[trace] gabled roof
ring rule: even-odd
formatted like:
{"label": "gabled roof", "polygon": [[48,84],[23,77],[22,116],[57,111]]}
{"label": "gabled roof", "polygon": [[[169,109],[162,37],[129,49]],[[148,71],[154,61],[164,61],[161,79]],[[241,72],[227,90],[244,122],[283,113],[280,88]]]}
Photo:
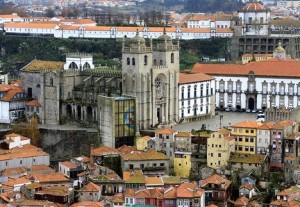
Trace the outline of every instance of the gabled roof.
{"label": "gabled roof", "polygon": [[235,206],[246,206],[248,204],[249,200],[246,196],[242,196],[238,198],[234,203]]}
{"label": "gabled roof", "polygon": [[58,172],[54,173],[48,174],[47,175],[40,173],[33,173],[25,177],[27,177],[31,179],[33,178],[36,182],[43,183],[49,183],[66,182],[70,182],[72,181],[63,174]]}
{"label": "gabled roof", "polygon": [[123,154],[126,153],[130,153],[131,151],[135,151],[136,150],[136,146],[132,146],[122,145],[121,147],[117,148],[117,152],[118,151]]}
{"label": "gabled roof", "polygon": [[124,203],[125,201],[124,194],[122,193],[118,193],[114,194],[112,201],[114,203]]}
{"label": "gabled roof", "polygon": [[292,194],[300,191],[300,188],[296,186],[293,186],[289,188],[284,190],[277,193],[278,196],[288,196]]}
{"label": "gabled roof", "polygon": [[92,182],[89,182],[89,183],[85,185],[77,191],[82,192],[84,191],[85,192],[99,192],[101,188],[101,187],[97,185]]}
{"label": "gabled roof", "polygon": [[240,185],[239,189],[241,189],[245,188],[249,190],[249,191],[253,189],[254,187],[254,185],[250,183],[246,183],[241,185]]}
{"label": "gabled roof", "polygon": [[113,155],[118,155],[121,153],[118,150],[111,147],[105,146],[100,146],[100,147],[92,149],[91,151],[91,155],[98,156]]}
{"label": "gabled roof", "polygon": [[214,80],[215,78],[209,75],[202,73],[192,73],[188,74],[184,73],[180,73],[179,76],[179,84],[181,84],[194,83],[207,81]]}
{"label": "gabled roof", "polygon": [[204,188],[209,184],[219,185],[221,188],[221,189],[225,190],[230,186],[231,182],[231,181],[228,180],[217,174],[215,174],[201,181],[200,186],[201,188],[205,187]]}
{"label": "gabled roof", "polygon": [[176,133],[176,131],[170,128],[166,128],[162,129],[155,131],[155,134],[172,134]]}
{"label": "gabled roof", "polygon": [[253,121],[245,121],[232,125],[233,128],[253,128],[255,129],[261,125],[263,125],[259,122]]}
{"label": "gabled roof", "polygon": [[66,162],[60,162],[59,164],[64,166],[70,169],[71,169],[78,168],[76,167],[78,166],[73,163],[69,161],[64,161]]}
{"label": "gabled roof", "polygon": [[145,185],[153,185],[162,186],[164,185],[163,181],[161,177],[145,177]]}
{"label": "gabled roof", "polygon": [[199,188],[196,182],[187,182],[180,184],[180,185],[177,189],[177,198],[188,198],[201,197],[203,194],[203,190]]}
{"label": "gabled roof", "polygon": [[165,188],[164,195],[164,199],[176,199],[177,197],[177,187],[170,187],[166,189]]}
{"label": "gabled roof", "polygon": [[189,138],[193,135],[189,132],[179,132],[174,136],[177,137],[185,138]]}

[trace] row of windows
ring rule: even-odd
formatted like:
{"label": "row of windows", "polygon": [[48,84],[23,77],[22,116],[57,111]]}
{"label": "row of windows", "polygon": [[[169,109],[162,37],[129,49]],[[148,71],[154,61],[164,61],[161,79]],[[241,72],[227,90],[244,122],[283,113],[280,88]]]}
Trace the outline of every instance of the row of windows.
{"label": "row of windows", "polygon": [[[132,58],[131,61],[129,57],[127,59],[127,65],[134,65],[136,64],[135,59],[136,58]],[[148,65],[148,57],[146,54],[144,57],[144,65]],[[174,53],[171,53],[171,63],[174,63],[175,62],[174,57]],[[154,63],[154,65],[157,65],[157,61],[155,58]],[[163,60],[160,60],[160,65],[163,65]]]}
{"label": "row of windows", "polygon": [[[219,158],[222,157],[220,152],[219,154],[218,152],[218,156]],[[210,153],[210,156],[213,157],[214,155],[214,153]]]}
{"label": "row of windows", "polygon": [[236,143],[237,141],[240,142],[244,142],[242,141],[246,142],[249,142],[254,143],[254,137],[243,137],[245,138],[241,137],[236,137],[235,139]]}
{"label": "row of windows", "polygon": [[238,151],[243,151],[250,152],[248,151],[253,152],[254,152],[254,147],[252,146],[248,147],[250,146],[243,146],[237,145],[236,147],[235,145],[235,150]]}
{"label": "row of windows", "polygon": [[[200,97],[204,96],[204,84],[201,84],[200,87],[200,91],[198,91],[198,86],[196,85],[194,85],[193,89],[193,93],[192,92],[191,90],[192,86],[190,85],[187,86],[187,96],[185,96],[185,88],[184,85],[181,89],[181,97],[182,99],[187,98],[191,98],[191,94],[193,94],[193,96],[194,97],[198,97],[200,94]],[[205,94],[206,96],[213,95],[213,89],[212,87],[209,95],[210,84],[208,82],[206,85],[205,92],[206,92]]]}
{"label": "row of windows", "polygon": [[[206,97],[206,104],[209,104],[209,99],[210,98]],[[204,104],[203,98],[200,99],[200,104]],[[194,105],[198,104],[197,103],[197,99],[194,99]],[[191,104],[191,100],[188,100],[188,106],[192,105]],[[181,101],[181,106],[184,107],[184,101]]]}
{"label": "row of windows", "polygon": [[247,129],[243,129],[239,128],[238,130],[238,128],[234,128],[233,130],[234,132],[245,133],[249,133],[254,134],[255,130],[253,129],[249,129],[251,130]]}

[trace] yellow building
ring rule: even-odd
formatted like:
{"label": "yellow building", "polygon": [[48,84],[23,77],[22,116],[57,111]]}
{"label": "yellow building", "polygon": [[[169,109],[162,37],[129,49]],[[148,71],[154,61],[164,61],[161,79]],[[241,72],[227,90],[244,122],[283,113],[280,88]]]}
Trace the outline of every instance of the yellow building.
{"label": "yellow building", "polygon": [[138,137],[136,140],[136,146],[137,150],[143,150],[148,149],[148,141],[152,138],[149,136],[146,136],[142,137]]}
{"label": "yellow building", "polygon": [[273,58],[273,54],[246,54],[242,55],[242,64],[246,64],[250,62],[251,61],[260,61],[267,60]]}
{"label": "yellow building", "polygon": [[182,178],[188,178],[190,173],[191,167],[191,152],[175,152],[174,163],[174,171],[176,176],[180,176]]}
{"label": "yellow building", "polygon": [[245,154],[256,154],[257,136],[257,129],[262,123],[254,121],[245,121],[239,123],[232,126],[231,135],[234,136],[235,140],[235,149],[236,153]]}
{"label": "yellow building", "polygon": [[221,168],[223,166],[227,166],[227,163],[230,158],[230,154],[234,152],[235,152],[235,141],[233,136],[230,136],[230,131],[225,129],[222,129],[217,132],[212,133],[208,139],[207,140],[207,166],[212,168],[215,169]]}

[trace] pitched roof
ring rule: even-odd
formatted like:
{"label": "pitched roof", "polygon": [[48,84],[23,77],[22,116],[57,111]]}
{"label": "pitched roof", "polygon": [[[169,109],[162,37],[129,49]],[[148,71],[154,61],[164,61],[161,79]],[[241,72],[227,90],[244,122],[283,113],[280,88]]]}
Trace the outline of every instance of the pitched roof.
{"label": "pitched roof", "polygon": [[180,73],[179,76],[179,84],[195,83],[200,82],[214,80],[215,78],[209,75],[202,73],[189,73],[191,74],[184,73]]}
{"label": "pitched roof", "polygon": [[164,184],[162,178],[160,177],[145,177],[145,185],[162,185]]}
{"label": "pitched roof", "polygon": [[101,187],[97,185],[92,182],[89,182],[89,183],[85,185],[77,191],[82,192],[80,191],[88,192],[99,192],[101,188]]}
{"label": "pitched roof", "polygon": [[123,171],[123,179],[125,182],[126,183],[145,183],[145,180],[142,170],[138,169],[135,169],[131,170]]}
{"label": "pitched roof", "polygon": [[103,207],[104,205],[102,201],[101,202],[89,201],[81,201],[76,203],[75,203],[70,206],[73,207]]}
{"label": "pitched roof", "polygon": [[184,138],[185,136],[185,138],[189,138],[193,135],[189,132],[179,132],[174,136],[176,137],[180,137]]}
{"label": "pitched roof", "polygon": [[41,104],[35,99],[34,99],[30,101],[25,104],[27,106],[41,107]]}
{"label": "pitched roof", "polygon": [[249,191],[253,189],[254,187],[254,185],[250,183],[246,183],[241,185],[240,185],[239,189],[241,189],[245,188],[249,190]]}
{"label": "pitched roof", "polygon": [[170,128],[165,128],[157,130],[156,129],[155,134],[172,134],[176,133],[176,131]]}
{"label": "pitched roof", "polygon": [[122,193],[118,193],[114,194],[112,201],[114,203],[124,203],[125,201],[124,194]]}
{"label": "pitched roof", "polygon": [[52,71],[63,70],[65,62],[50,61],[46,61],[38,60],[35,59],[21,69],[22,71],[35,72],[40,72],[42,70],[50,70]]}
{"label": "pitched roof", "polygon": [[98,156],[113,155],[117,155],[121,153],[116,149],[106,146],[100,146],[100,147],[92,149],[91,151],[91,155]]}
{"label": "pitched roof", "polygon": [[59,162],[59,164],[71,169],[73,168],[77,168],[77,166],[73,163],[69,161],[64,161],[66,162]]}
{"label": "pitched roof", "polygon": [[246,206],[248,204],[249,200],[246,196],[242,196],[238,198],[234,203],[235,206]]}
{"label": "pitched roof", "polygon": [[[250,62],[250,63],[244,65],[240,64],[208,64],[196,63],[193,68],[191,72],[194,73],[203,73],[214,76],[217,75],[226,75],[247,76],[252,70],[256,76],[271,77],[300,77],[300,61],[295,60],[291,59],[281,60],[277,58],[273,58],[267,60]],[[283,67],[286,70],[282,70]]]}
{"label": "pitched roof", "polygon": [[233,128],[237,127],[235,128],[255,128],[255,129],[263,124],[259,123],[261,122],[251,121],[245,121],[232,125]]}
{"label": "pitched roof", "polygon": [[177,197],[177,187],[170,187],[166,189],[165,188],[164,195],[164,199],[176,199]]}
{"label": "pitched roof", "polygon": [[201,181],[200,186],[201,188],[206,187],[207,184],[212,184],[219,185],[222,189],[226,189],[230,186],[231,182],[231,181],[228,180],[217,174],[215,174]]}
{"label": "pitched roof", "polygon": [[30,174],[27,176],[25,177],[32,178],[37,182],[42,183],[48,183],[65,182],[70,182],[72,181],[63,174],[58,172],[54,172],[56,173],[46,174],[46,175],[42,173],[34,173]]}
{"label": "pitched roof", "polygon": [[39,22],[38,23],[36,22],[32,23],[34,22],[26,23],[18,23],[14,22],[12,23],[5,23],[5,28],[22,28],[39,29],[55,29],[55,28],[57,25],[57,23],[53,23]]}
{"label": "pitched roof", "polygon": [[164,184],[170,184],[168,185],[173,184],[177,185],[175,184],[180,184],[181,182],[181,181],[180,177],[175,177],[177,176],[172,177],[174,176],[164,176],[162,177]]}
{"label": "pitched roof", "polygon": [[152,149],[150,149],[146,151],[133,151],[129,153],[123,154],[121,155],[124,161],[125,160],[139,161],[144,160],[169,160],[169,157],[164,154],[160,152],[158,152]]}
{"label": "pitched roof", "polygon": [[128,153],[132,151],[135,151],[136,150],[136,146],[131,146],[123,145],[120,147],[116,149],[121,153]]}
{"label": "pitched roof", "polygon": [[[22,145],[22,149],[17,147],[10,150],[0,150],[0,160],[9,160],[19,158],[39,157],[46,156],[50,156],[45,152],[41,150],[41,149],[29,144],[25,144],[27,145]],[[21,149],[23,150],[20,150]]]}
{"label": "pitched roof", "polygon": [[277,193],[278,196],[288,196],[292,194],[300,191],[300,188],[296,186],[293,186],[289,188],[284,190]]}
{"label": "pitched roof", "polygon": [[180,184],[180,185],[177,189],[177,197],[180,198],[186,198],[201,197],[203,193],[203,190],[199,188],[196,182],[187,182]]}

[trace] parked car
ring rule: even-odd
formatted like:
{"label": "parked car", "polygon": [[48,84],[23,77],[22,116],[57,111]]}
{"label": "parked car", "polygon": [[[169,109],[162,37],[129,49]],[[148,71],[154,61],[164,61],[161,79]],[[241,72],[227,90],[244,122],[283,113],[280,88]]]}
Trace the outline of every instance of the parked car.
{"label": "parked car", "polygon": [[254,113],[258,112],[254,109],[250,112]]}
{"label": "parked car", "polygon": [[251,111],[252,110],[248,109],[247,108],[246,113],[250,113]]}

